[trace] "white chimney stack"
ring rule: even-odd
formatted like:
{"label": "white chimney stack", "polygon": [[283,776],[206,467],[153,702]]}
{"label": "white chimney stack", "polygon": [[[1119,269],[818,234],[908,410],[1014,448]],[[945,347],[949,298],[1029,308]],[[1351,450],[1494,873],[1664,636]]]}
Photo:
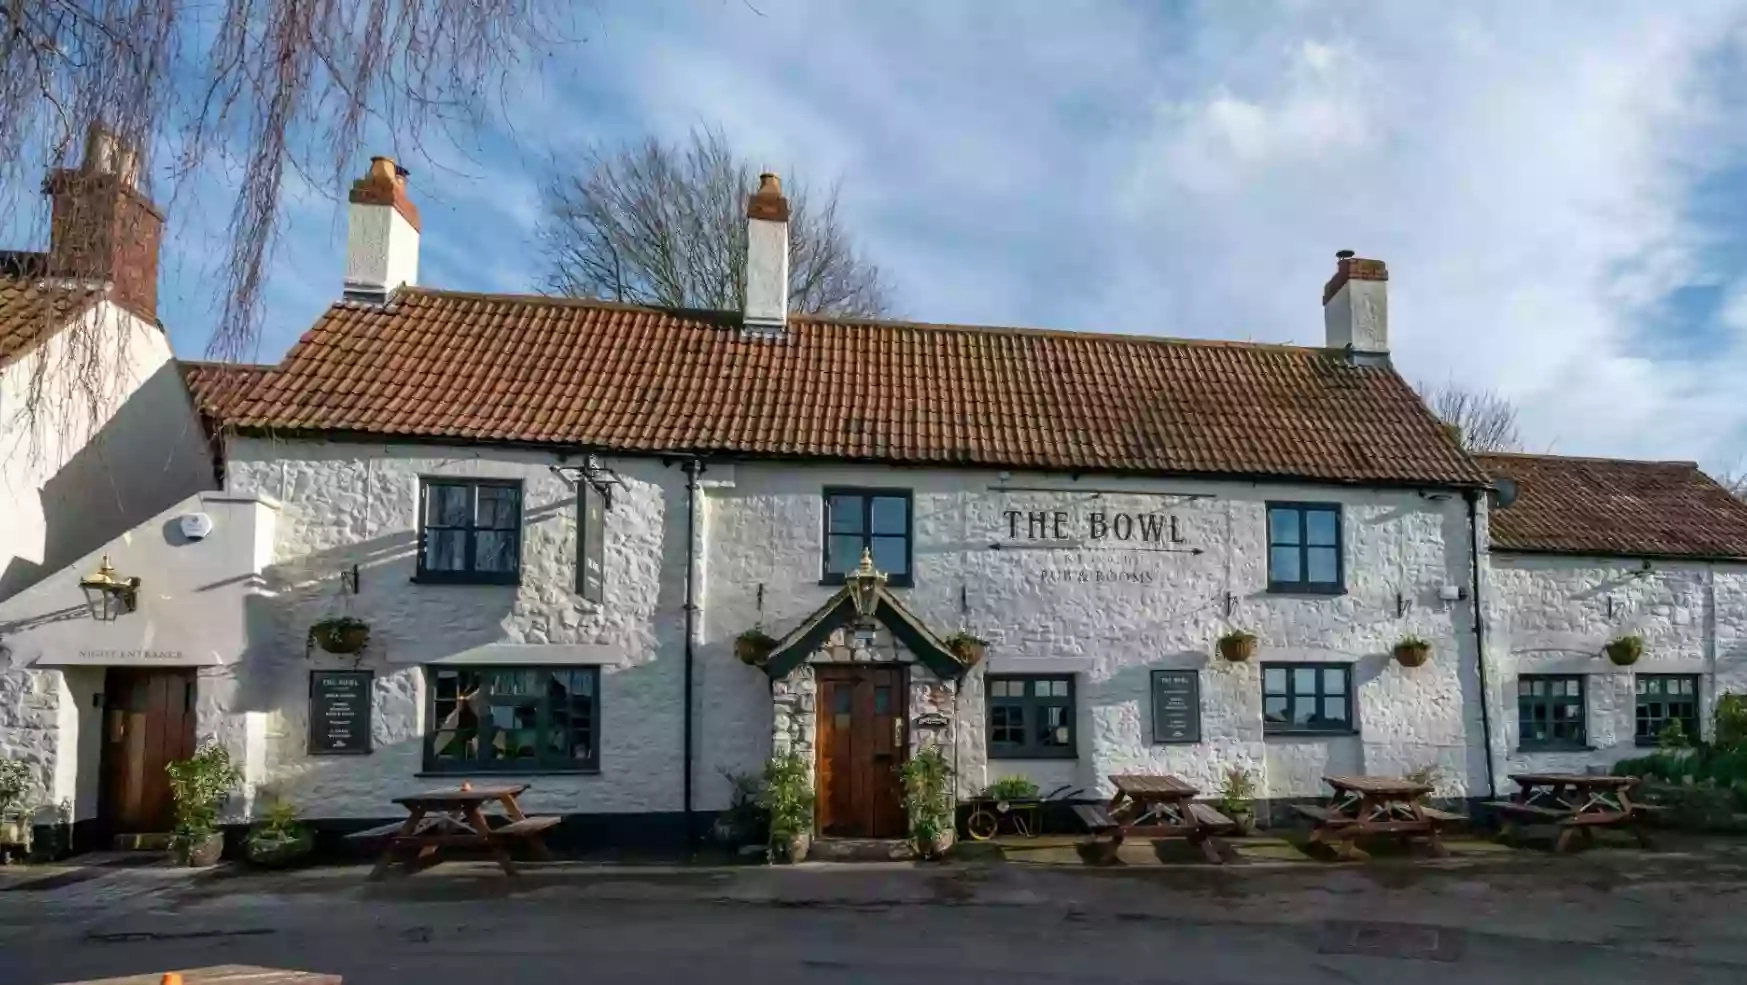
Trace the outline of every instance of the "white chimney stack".
{"label": "white chimney stack", "polygon": [[1383,261],[1357,258],[1350,249],[1337,252],[1337,271],[1325,286],[1323,299],[1327,348],[1366,354],[1387,354],[1389,350],[1387,292],[1388,273]]}
{"label": "white chimney stack", "polygon": [[786,330],[788,301],[789,259],[788,223],[790,215],[789,204],[782,194],[780,180],[776,174],[765,173],[760,176],[760,187],[750,196],[748,206],[748,232],[743,327],[748,330],[781,333]]}
{"label": "white chimney stack", "polygon": [[349,218],[344,296],[350,299],[382,302],[398,287],[417,284],[420,218],[406,191],[407,171],[389,157],[373,157],[366,177],[354,182],[349,195]]}

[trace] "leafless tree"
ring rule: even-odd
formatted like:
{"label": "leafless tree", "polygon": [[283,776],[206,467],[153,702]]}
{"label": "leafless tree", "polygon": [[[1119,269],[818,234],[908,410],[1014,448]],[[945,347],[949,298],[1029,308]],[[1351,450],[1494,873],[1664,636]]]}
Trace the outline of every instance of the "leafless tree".
{"label": "leafless tree", "polygon": [[1451,380],[1439,386],[1421,381],[1415,387],[1432,412],[1455,431],[1463,447],[1471,452],[1515,451],[1522,447],[1517,425],[1517,409],[1508,399],[1491,390],[1465,388]]}
{"label": "leafless tree", "polygon": [[[389,133],[399,154],[421,147],[430,133],[455,134],[481,121],[510,71],[564,37],[564,0],[57,0],[0,0],[0,209],[28,208],[46,166],[71,164],[90,125],[100,124],[124,146],[159,155],[155,193],[158,202],[172,202],[182,187],[235,184],[228,240],[214,245],[222,258],[213,276],[217,314],[207,350],[217,358],[252,357],[259,331],[261,291],[288,172],[319,188],[343,189],[342,178],[360,166],[367,129]],[[100,342],[70,345],[90,363],[55,377],[103,377],[112,353],[99,353]],[[57,230],[100,226],[71,213],[54,219]],[[50,395],[33,386],[24,411],[35,418]]]}
{"label": "leafless tree", "polygon": [[[538,236],[552,261],[544,284],[551,293],[661,306],[737,310],[743,307],[747,196],[757,187],[756,170],[736,154],[720,129],[700,128],[680,143],[648,139],[636,144],[589,152],[582,173],[555,172],[545,185],[545,213]],[[888,310],[887,288],[879,267],[857,251],[840,218],[836,187],[818,197],[790,179],[784,189],[790,203],[790,305],[799,312],[876,317]]]}
{"label": "leafless tree", "polygon": [[1738,499],[1747,500],[1747,471],[1738,469],[1716,475],[1715,480],[1732,495]]}

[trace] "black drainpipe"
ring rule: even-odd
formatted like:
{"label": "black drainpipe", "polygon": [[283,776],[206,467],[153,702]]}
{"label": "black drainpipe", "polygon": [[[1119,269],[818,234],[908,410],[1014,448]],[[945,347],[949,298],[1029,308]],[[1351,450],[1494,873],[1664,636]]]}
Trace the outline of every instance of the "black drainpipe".
{"label": "black drainpipe", "polygon": [[1472,598],[1479,684],[1481,691],[1481,711],[1486,770],[1489,796],[1496,796],[1496,782],[1494,769],[1489,705],[1490,695],[1487,675],[1479,545],[1478,502],[1484,492],[1480,490],[1468,490],[1465,494],[1468,506],[1471,540]]}
{"label": "black drainpipe", "polygon": [[693,701],[694,687],[694,640],[696,619],[695,581],[694,576],[696,560],[695,519],[698,478],[704,467],[696,456],[686,459],[683,467],[687,476],[687,538],[685,596],[685,619],[683,703],[683,807],[687,853],[695,850],[693,770],[694,721]]}

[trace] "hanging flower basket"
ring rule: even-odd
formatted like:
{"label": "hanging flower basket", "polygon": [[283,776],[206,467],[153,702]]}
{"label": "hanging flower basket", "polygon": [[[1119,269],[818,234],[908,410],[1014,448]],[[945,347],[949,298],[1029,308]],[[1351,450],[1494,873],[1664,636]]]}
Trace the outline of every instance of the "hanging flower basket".
{"label": "hanging flower basket", "polygon": [[338,617],[317,622],[310,627],[308,634],[308,643],[311,650],[318,647],[329,654],[356,654],[364,649],[370,638],[370,630],[366,622],[352,617]]}
{"label": "hanging flower basket", "polygon": [[1393,649],[1393,656],[1402,666],[1410,668],[1420,667],[1428,661],[1431,654],[1431,644],[1424,639],[1414,636],[1408,636],[1397,642]]}
{"label": "hanging flower basket", "polygon": [[1643,653],[1643,638],[1636,635],[1625,635],[1606,644],[1604,650],[1609,659],[1617,666],[1629,666],[1636,663]]}
{"label": "hanging flower basket", "polygon": [[1240,630],[1235,630],[1220,637],[1217,642],[1217,648],[1220,656],[1227,661],[1236,662],[1248,661],[1255,653],[1257,647],[1258,639],[1254,634]]}
{"label": "hanging flower basket", "polygon": [[737,658],[749,666],[757,666],[762,664],[776,645],[777,640],[764,631],[760,625],[741,633],[735,640],[734,651]]}
{"label": "hanging flower basket", "polygon": [[960,631],[947,638],[944,642],[948,649],[966,666],[975,666],[981,662],[986,652],[987,642],[967,632]]}

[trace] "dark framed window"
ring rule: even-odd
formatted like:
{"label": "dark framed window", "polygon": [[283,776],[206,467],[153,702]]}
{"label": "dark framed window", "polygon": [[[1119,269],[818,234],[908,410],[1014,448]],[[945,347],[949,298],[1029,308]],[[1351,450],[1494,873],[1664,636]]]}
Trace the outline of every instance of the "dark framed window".
{"label": "dark framed window", "polygon": [[582,772],[599,770],[599,667],[432,666],[426,668],[429,699],[423,769],[440,773],[501,773]]}
{"label": "dark framed window", "polygon": [[864,550],[871,551],[874,567],[888,575],[888,585],[910,586],[912,582],[912,498],[909,490],[832,487],[825,489],[824,583],[842,584],[846,574],[858,567]]}
{"label": "dark framed window", "polygon": [[1268,545],[1268,586],[1270,592],[1291,593],[1338,594],[1344,593],[1344,566],[1342,554],[1342,513],[1339,504],[1289,503],[1270,502],[1267,506]]}
{"label": "dark framed window", "polygon": [[1318,733],[1355,733],[1357,729],[1353,714],[1351,666],[1346,664],[1262,664],[1264,734]]}
{"label": "dark framed window", "polygon": [[1688,742],[1696,745],[1700,738],[1699,705],[1699,679],[1697,675],[1638,674],[1636,678],[1636,718],[1635,741],[1639,746],[1655,746],[1664,729],[1671,723],[1678,722]]}
{"label": "dark framed window", "polygon": [[1059,675],[988,675],[985,682],[987,691],[986,744],[989,758],[1045,759],[1043,758],[1076,758],[1074,677]]}
{"label": "dark framed window", "polygon": [[521,525],[521,485],[516,480],[421,479],[420,534],[416,580],[421,582],[472,584],[513,584],[518,581]]}
{"label": "dark framed window", "polygon": [[1521,675],[1518,682],[1519,728],[1519,746],[1523,748],[1585,748],[1587,743],[1585,721],[1585,684],[1583,675]]}

